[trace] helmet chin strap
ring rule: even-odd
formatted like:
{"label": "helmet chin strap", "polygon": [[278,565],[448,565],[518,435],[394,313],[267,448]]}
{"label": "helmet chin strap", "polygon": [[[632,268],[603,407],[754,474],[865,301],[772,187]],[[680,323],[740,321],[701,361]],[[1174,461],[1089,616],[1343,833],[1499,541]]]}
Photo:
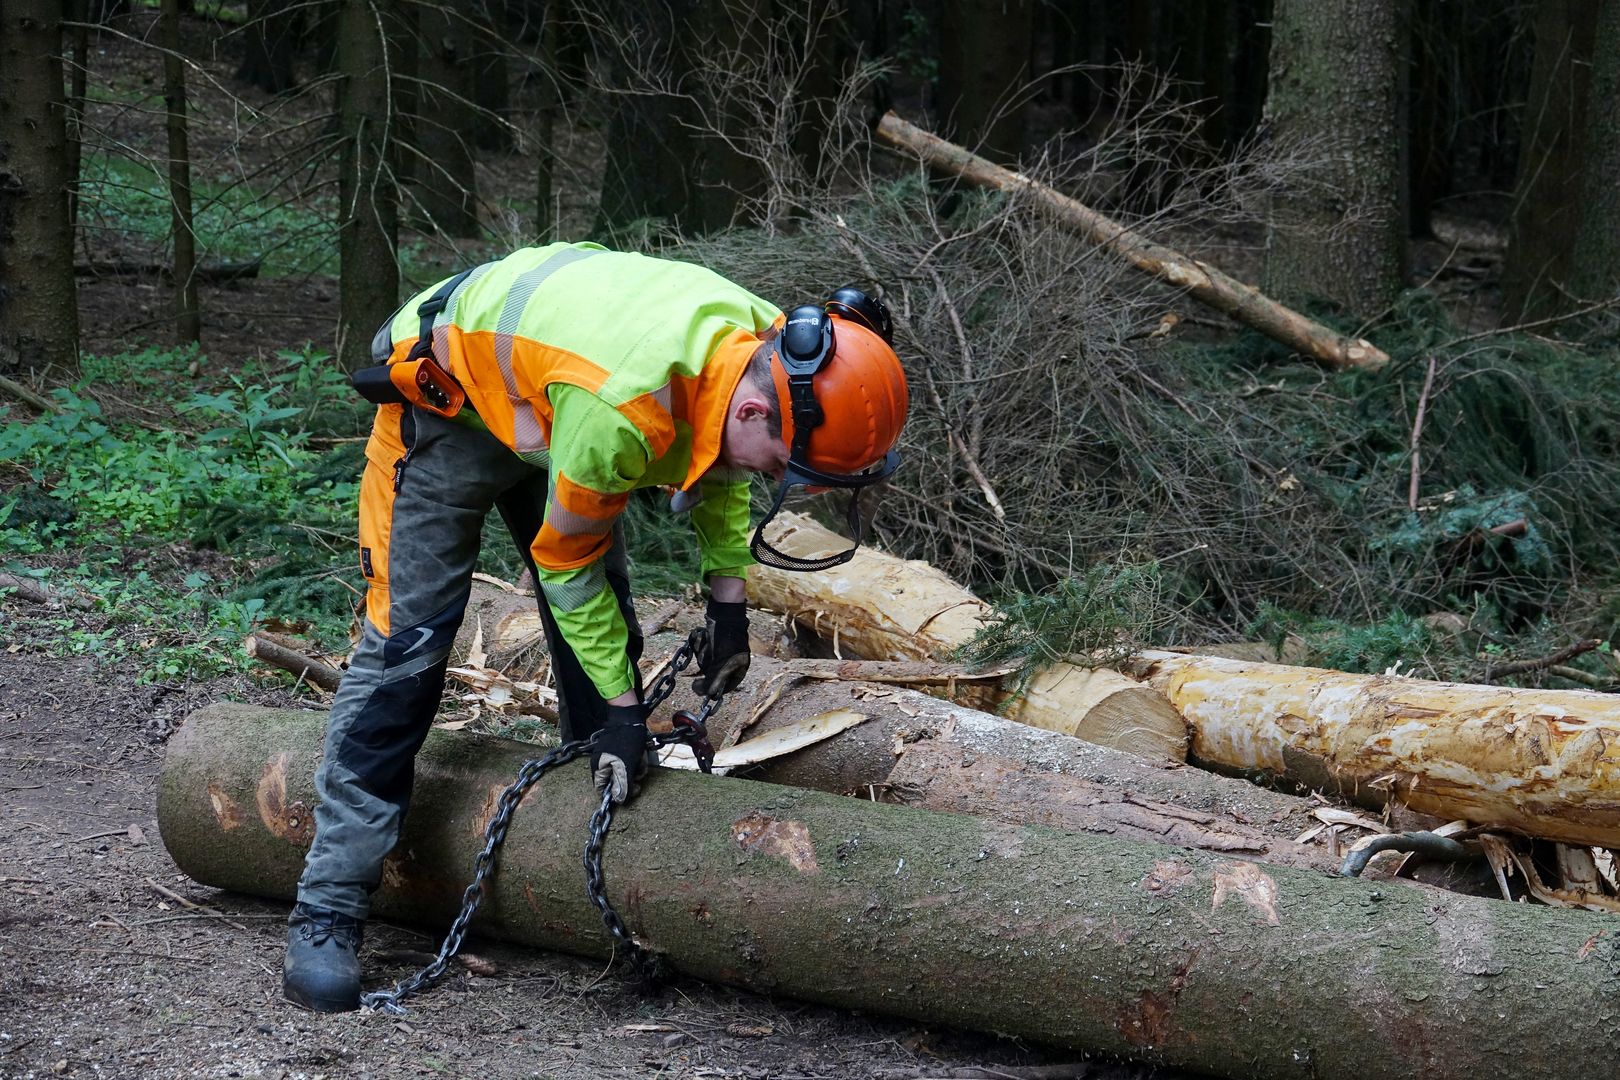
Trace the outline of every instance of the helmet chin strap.
{"label": "helmet chin strap", "polygon": [[[866,524],[861,513],[859,496],[862,489],[887,479],[898,467],[901,455],[891,449],[879,464],[858,474],[826,473],[790,459],[769,511],[757,527],[750,545],[751,554],[760,564],[791,572],[817,572],[850,562],[864,538]],[[791,555],[776,548],[765,539],[765,530],[779,513],[790,490],[795,487],[841,488],[849,491],[846,519],[852,541],[849,549],[829,555],[807,558]]]}

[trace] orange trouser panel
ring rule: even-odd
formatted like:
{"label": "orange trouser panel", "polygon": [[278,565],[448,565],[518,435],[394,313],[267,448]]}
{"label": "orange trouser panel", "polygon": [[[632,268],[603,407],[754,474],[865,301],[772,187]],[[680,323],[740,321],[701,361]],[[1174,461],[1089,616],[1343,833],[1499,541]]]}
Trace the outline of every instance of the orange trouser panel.
{"label": "orange trouser panel", "polygon": [[400,428],[405,407],[398,405],[380,406],[366,450],[367,461],[361,483],[359,513],[360,565],[367,582],[366,605],[367,617],[385,638],[390,634],[388,557],[396,490],[394,480],[398,464],[407,454]]}

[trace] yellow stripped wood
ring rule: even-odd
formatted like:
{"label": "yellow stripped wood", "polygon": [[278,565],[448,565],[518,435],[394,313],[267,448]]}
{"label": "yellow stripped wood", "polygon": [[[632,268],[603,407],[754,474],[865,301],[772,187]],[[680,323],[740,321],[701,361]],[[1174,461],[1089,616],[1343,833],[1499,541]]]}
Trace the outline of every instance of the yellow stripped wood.
{"label": "yellow stripped wood", "polygon": [[1335,788],[1374,804],[1392,798],[1420,812],[1577,844],[1620,847],[1620,697],[1580,690],[1541,690],[1436,682],[1391,675],[1366,675],[1151,650],[1139,657],[1146,680],[1165,694],[1185,716],[1193,732],[1192,753],[1199,760],[1223,767],[1271,772],[1311,786]]}

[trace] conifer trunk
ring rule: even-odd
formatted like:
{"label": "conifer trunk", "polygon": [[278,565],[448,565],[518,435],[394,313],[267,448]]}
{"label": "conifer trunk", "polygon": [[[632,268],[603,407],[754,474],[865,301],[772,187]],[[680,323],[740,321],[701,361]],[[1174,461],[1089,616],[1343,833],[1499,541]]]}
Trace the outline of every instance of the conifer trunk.
{"label": "conifer trunk", "polygon": [[1288,304],[1324,298],[1363,318],[1373,318],[1388,307],[1405,282],[1407,124],[1405,119],[1408,37],[1407,0],[1348,0],[1327,4],[1312,0],[1277,0],[1274,11],[1266,120],[1275,142],[1294,145],[1319,164],[1308,185],[1293,185],[1274,195],[1267,239],[1264,291]]}
{"label": "conifer trunk", "polygon": [[78,324],[68,201],[70,182],[65,98],[61,67],[62,35],[60,0],[6,0],[0,8],[0,371],[18,367],[33,371],[58,366],[71,371],[77,368]]}
{"label": "conifer trunk", "polygon": [[1574,242],[1572,288],[1577,299],[1596,302],[1620,294],[1620,2],[1604,3],[1598,17],[1583,132],[1584,152],[1581,203],[1582,226]]}
{"label": "conifer trunk", "polygon": [[339,67],[342,77],[338,98],[339,135],[342,141],[339,169],[340,322],[337,357],[345,370],[352,371],[370,364],[370,342],[378,326],[398,303],[397,237],[398,233],[398,195],[391,163],[395,116],[390,108],[391,72],[400,59],[396,40],[391,39],[395,21],[394,0],[343,0],[339,21]]}

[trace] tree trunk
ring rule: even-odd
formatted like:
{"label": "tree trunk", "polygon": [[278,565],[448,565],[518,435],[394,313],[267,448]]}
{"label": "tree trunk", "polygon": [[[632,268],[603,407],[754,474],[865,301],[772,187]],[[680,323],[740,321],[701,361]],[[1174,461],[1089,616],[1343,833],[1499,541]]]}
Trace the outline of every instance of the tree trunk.
{"label": "tree trunk", "polygon": [[473,100],[478,109],[475,119],[475,145],[481,150],[507,154],[513,149],[514,139],[510,118],[509,23],[506,0],[483,0],[475,10],[478,24],[473,34]]}
{"label": "tree trunk", "polygon": [[1291,184],[1274,195],[1268,229],[1264,288],[1287,304],[1320,297],[1358,316],[1370,319],[1387,309],[1405,283],[1407,125],[1405,115],[1408,31],[1407,0],[1351,0],[1327,5],[1311,0],[1275,0],[1266,119],[1275,142],[1323,162],[1308,185]]}
{"label": "tree trunk", "polygon": [[[803,661],[783,663],[757,656],[750,670],[751,699],[730,706],[711,727],[711,738],[745,741],[812,716],[847,708],[870,719],[832,739],[738,772],[751,779],[947,812],[967,813],[1015,824],[1035,824],[1222,852],[1273,863],[1335,871],[1339,860],[1324,846],[1295,843],[1293,838],[1319,822],[1310,814],[1319,804],[1197,769],[1141,757],[1000,718],[921,693],[860,682],[801,679],[794,674]],[[757,724],[740,733],[734,729],[769,702]]]}
{"label": "tree trunk", "polygon": [[473,146],[478,117],[472,103],[474,91],[474,56],[478,50],[463,14],[435,5],[425,6],[419,13],[418,87],[414,127],[414,215],[452,237],[478,236],[477,185]]}
{"label": "tree trunk", "polygon": [[398,303],[398,270],[396,256],[398,225],[397,192],[390,168],[393,132],[390,128],[390,66],[398,57],[389,33],[394,16],[393,0],[344,0],[339,26],[339,66],[342,73],[338,109],[341,150],[339,174],[340,312],[337,355],[344,370],[352,371],[370,364],[370,342],[379,324]]}
{"label": "tree trunk", "polygon": [[555,234],[559,216],[554,205],[554,197],[556,121],[561,102],[558,51],[560,13],[558,0],[551,0],[539,14],[538,45],[538,84],[535,107],[536,214],[535,223],[536,242],[540,244],[551,242]]}
{"label": "tree trunk", "polygon": [[[1599,0],[1537,0],[1533,27],[1534,55],[1509,232],[1509,246],[1503,270],[1503,321],[1505,325],[1552,315],[1573,306],[1570,289],[1571,257],[1579,230],[1584,122]],[[1597,181],[1612,185],[1614,178],[1606,175]]]}
{"label": "tree trunk", "polygon": [[[657,770],[638,799],[617,815],[604,852],[608,898],[632,930],[687,975],[778,994],[1253,1080],[1456,1078],[1496,1075],[1509,1060],[1516,1080],[1581,1080],[1606,1074],[1619,1033],[1620,937],[1603,915],[1431,893],[1036,827],[1013,826],[729,779]],[[311,830],[312,782],[323,716],[219,705],[192,716],[170,742],[157,805],[162,838],[181,869],[204,885],[291,899]],[[457,904],[493,801],[534,747],[432,731],[419,758],[411,813],[373,904],[377,915],[444,926]],[[577,762],[540,781],[517,812],[475,930],[600,958],[609,942],[584,890],[579,860],[596,797]]]}
{"label": "tree trunk", "polygon": [[303,13],[299,5],[290,5],[280,0],[249,0],[247,7],[248,20],[243,32],[245,50],[243,59],[235,73],[235,78],[270,94],[280,94],[292,89],[296,84],[295,62],[301,39],[301,24]]}
{"label": "tree trunk", "polygon": [[699,0],[607,0],[593,24],[593,41],[611,90],[602,188],[593,235],[606,240],[629,235],[657,220],[678,227],[696,214],[696,195],[692,164],[696,153],[689,127],[698,121],[688,101],[658,88],[683,83],[685,59],[678,40],[695,15]]}
{"label": "tree trunk", "polygon": [[[710,123],[696,136],[698,182],[693,193],[695,205],[688,224],[695,231],[708,232],[739,224],[749,199],[759,196],[765,185],[765,166],[755,153],[743,149],[757,143],[762,110],[755,99],[769,93],[769,86],[748,84],[749,75],[765,67],[759,60],[796,43],[772,42],[771,0],[700,0],[697,14],[706,33],[699,49],[683,39],[677,47],[688,55],[682,67],[696,75],[690,88],[700,99]],[[791,153],[792,133],[788,128],[786,144],[776,150]]]}
{"label": "tree trunk", "polygon": [[930,167],[949,172],[976,186],[1011,192],[1024,192],[1055,217],[1062,226],[1129,261],[1132,265],[1255,329],[1329,366],[1378,368],[1389,362],[1387,355],[1365,340],[1350,339],[1284,306],[1205,263],[1158,244],[1045,185],[1005,169],[919,129],[891,113],[884,116],[876,129],[880,138],[916,153]]}
{"label": "tree trunk", "polygon": [[70,0],[67,10],[69,20],[75,24],[72,29],[73,54],[74,60],[70,75],[70,90],[67,105],[66,122],[66,136],[68,140],[68,225],[70,236],[75,236],[78,224],[79,197],[85,111],[87,96],[87,77],[89,61],[88,38],[88,26],[85,19],[86,0]]}
{"label": "tree trunk", "polygon": [[1309,788],[1331,789],[1375,806],[1392,800],[1422,813],[1577,844],[1620,848],[1620,696],[1587,691],[1522,689],[1432,682],[1388,675],[1371,676],[1150,650],[1140,656],[1144,678],[1173,701],[1192,727],[1192,757],[1219,767],[1267,772]]}
{"label": "tree trunk", "polygon": [[173,237],[173,257],[172,274],[175,287],[176,339],[179,343],[200,342],[200,318],[197,283],[187,124],[187,103],[180,28],[179,0],[163,0],[161,11],[164,47],[164,87],[169,158],[168,169],[171,205],[171,229]]}
{"label": "tree trunk", "polygon": [[34,372],[55,366],[76,370],[78,334],[72,228],[68,214],[69,156],[61,63],[62,36],[60,0],[7,0],[0,10],[0,371],[20,367]]}
{"label": "tree trunk", "polygon": [[[845,565],[815,574],[795,574],[760,565],[749,570],[748,595],[753,603],[787,615],[832,643],[835,654],[845,650],[871,659],[946,659],[976,633],[992,615],[990,607],[931,566],[900,560],[867,546]],[[1093,671],[1060,662],[1038,673],[1022,696],[1005,704],[1005,715],[1016,720],[1149,757],[1184,760],[1187,735],[1185,722],[1160,694],[1115,672]],[[776,518],[768,541],[785,552],[806,557],[841,549],[847,543],[802,515],[783,513]]]}
{"label": "tree trunk", "polygon": [[1610,0],[1602,5],[1596,26],[1595,41],[1584,125],[1584,157],[1580,209],[1582,225],[1574,242],[1572,288],[1578,299],[1596,301],[1620,294],[1620,184],[1615,181],[1620,175],[1620,3]]}
{"label": "tree trunk", "polygon": [[1016,162],[1023,149],[1034,3],[1029,0],[944,0],[942,8],[938,86],[938,112],[948,139],[974,149],[987,158],[1006,163]]}

